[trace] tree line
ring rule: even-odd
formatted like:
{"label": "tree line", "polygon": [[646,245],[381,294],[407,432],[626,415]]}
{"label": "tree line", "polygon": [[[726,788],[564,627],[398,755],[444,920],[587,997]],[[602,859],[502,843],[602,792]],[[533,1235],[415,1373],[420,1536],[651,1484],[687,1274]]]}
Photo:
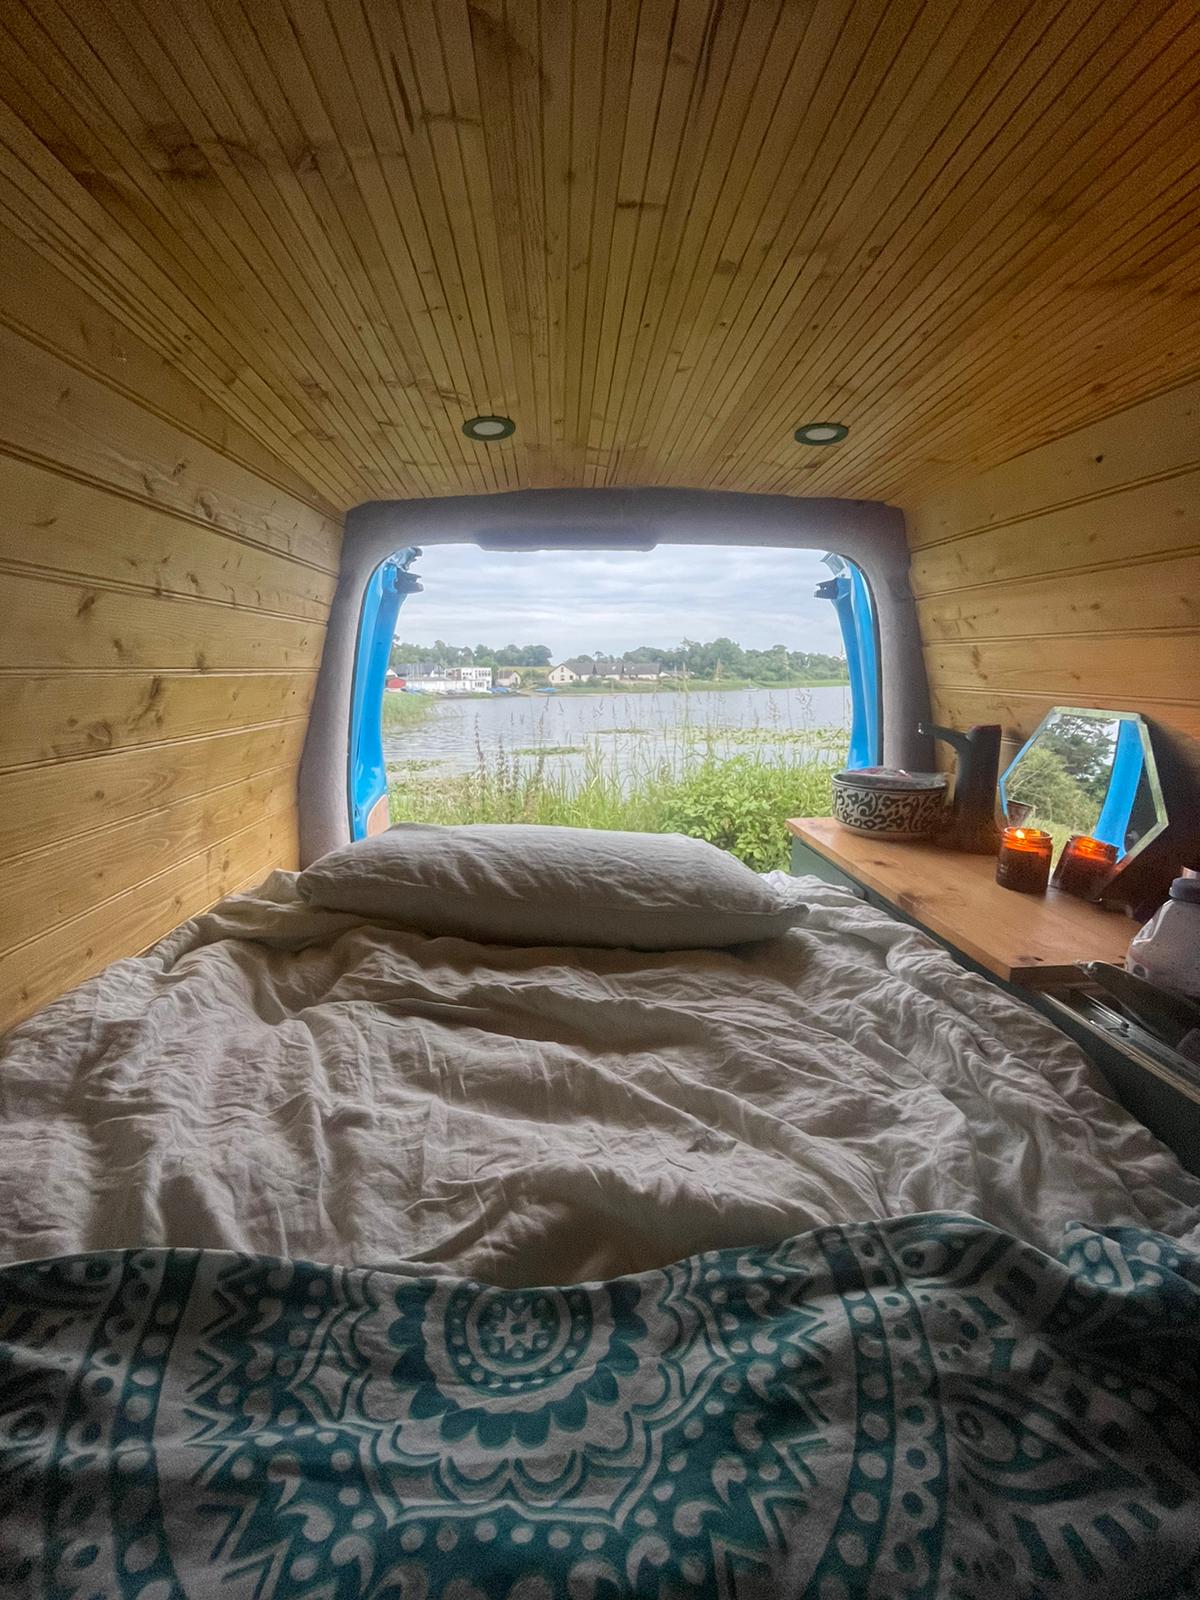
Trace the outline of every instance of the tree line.
{"label": "tree line", "polygon": [[438,639],[431,645],[395,640],[392,645],[389,660],[392,667],[408,662],[431,661],[440,667],[465,666],[496,667],[549,667],[552,663],[552,652],[548,646],[539,644],[525,645],[508,644],[501,647],[478,644],[472,647],[452,645]]}
{"label": "tree line", "polygon": [[[605,660],[654,661],[665,669],[710,682],[730,677],[763,683],[825,680],[846,681],[847,673],[845,657],[822,652],[790,650],[781,643],[764,650],[745,648],[725,636],[705,643],[687,639],[674,646],[645,645],[616,656],[604,650],[579,651],[575,653]],[[389,657],[393,666],[427,659],[440,667],[464,666],[546,668],[555,660],[549,647],[543,644],[491,646],[485,644],[453,645],[437,639],[431,646],[395,640]]]}
{"label": "tree line", "polygon": [[726,677],[745,678],[760,682],[779,682],[797,678],[846,680],[847,668],[844,657],[823,652],[791,650],[781,643],[765,649],[745,648],[726,636],[707,642],[685,639],[671,648],[648,645],[626,653],[625,659],[654,660],[667,669],[684,670],[692,677],[714,680]]}

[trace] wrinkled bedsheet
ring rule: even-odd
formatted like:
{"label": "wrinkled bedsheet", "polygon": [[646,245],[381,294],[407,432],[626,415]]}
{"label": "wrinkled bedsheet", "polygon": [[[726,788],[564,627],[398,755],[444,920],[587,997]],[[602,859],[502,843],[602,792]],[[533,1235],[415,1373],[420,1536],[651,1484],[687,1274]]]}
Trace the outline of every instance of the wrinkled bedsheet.
{"label": "wrinkled bedsheet", "polygon": [[783,938],[733,951],[647,954],[605,950],[490,947],[373,925],[305,905],[286,872],[185,925],[145,957],[117,963],[13,1032],[0,1050],[0,1260],[139,1246],[200,1247],[357,1266],[462,1273],[499,1286],[569,1283],[655,1268],[705,1250],[772,1243],[815,1227],[935,1211],[968,1213],[1054,1254],[1069,1223],[1150,1228],[1200,1247],[1200,1183],[1113,1101],[1082,1055],[1039,1016],[957,965],[926,937],[815,879],[774,879],[810,907],[805,921]]}
{"label": "wrinkled bedsheet", "polygon": [[1180,1600],[1200,1594],[1200,1259],[1147,1230],[1074,1228],[1057,1260],[971,1218],[940,1215],[817,1230],[766,1248],[715,1252],[605,1283],[527,1290],[213,1252],[137,1250],[0,1269],[0,1586],[9,1600],[352,1600],[600,1600],[698,1597],[953,1600]]}

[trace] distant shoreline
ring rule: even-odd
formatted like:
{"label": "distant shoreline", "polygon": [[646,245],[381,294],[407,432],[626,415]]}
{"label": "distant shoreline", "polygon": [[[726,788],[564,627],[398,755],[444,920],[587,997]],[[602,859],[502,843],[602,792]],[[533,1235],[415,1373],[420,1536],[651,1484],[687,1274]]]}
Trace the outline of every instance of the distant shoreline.
{"label": "distant shoreline", "polygon": [[420,690],[389,690],[384,696],[382,719],[385,733],[395,733],[432,717],[438,706],[458,706],[464,701],[493,701],[497,699],[524,699],[528,701],[546,701],[550,699],[580,699],[622,694],[718,694],[773,693],[777,690],[848,690],[850,684],[846,678],[820,678],[803,683],[747,683],[745,678],[692,678],[683,684],[672,679],[665,683],[555,683],[539,693],[538,684],[496,694],[488,690],[472,691],[468,694],[427,694]]}
{"label": "distant shoreline", "polygon": [[[763,683],[743,679],[668,681],[663,682],[637,681],[596,684],[587,683],[545,686],[557,694],[576,696],[633,693],[639,694],[668,693],[769,691],[833,687],[849,687],[848,679],[827,678],[814,680],[791,680]],[[519,691],[510,691],[522,695],[540,692],[538,687],[527,689],[523,686]]]}
{"label": "distant shoreline", "polygon": [[[712,693],[768,692],[835,687],[850,688],[848,679],[828,679],[759,683],[741,679],[669,681],[662,682],[586,683],[562,685],[532,685],[497,693],[493,691],[472,691],[455,694],[435,694],[417,690],[387,691],[384,705],[401,700],[432,706],[442,703],[503,699],[570,698],[633,695]],[[395,711],[387,720],[395,722],[412,720],[417,714]]]}

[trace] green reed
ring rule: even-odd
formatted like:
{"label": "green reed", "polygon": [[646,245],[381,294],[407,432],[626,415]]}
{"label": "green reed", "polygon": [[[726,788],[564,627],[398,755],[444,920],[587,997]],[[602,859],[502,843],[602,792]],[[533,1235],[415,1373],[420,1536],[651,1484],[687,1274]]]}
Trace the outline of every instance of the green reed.
{"label": "green reed", "polygon": [[384,733],[394,733],[424,723],[436,710],[434,696],[421,693],[384,692],[381,715],[381,723]]}

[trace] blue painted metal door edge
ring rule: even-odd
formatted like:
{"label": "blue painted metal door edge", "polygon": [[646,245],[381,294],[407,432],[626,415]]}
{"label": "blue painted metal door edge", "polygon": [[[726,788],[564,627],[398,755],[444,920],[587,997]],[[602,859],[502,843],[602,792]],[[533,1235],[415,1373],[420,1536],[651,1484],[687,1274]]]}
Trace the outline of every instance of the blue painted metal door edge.
{"label": "blue painted metal door edge", "polygon": [[877,626],[870,591],[861,571],[856,565],[835,554],[826,554],[822,559],[835,576],[817,586],[816,597],[829,599],[835,606],[846,655],[851,695],[851,721],[848,767],[853,769],[876,765],[880,758],[880,689]]}
{"label": "blue painted metal door edge", "polygon": [[389,659],[399,608],[408,594],[421,590],[420,581],[408,569],[421,550],[414,546],[401,550],[379,565],[365,586],[357,635],[351,693],[351,712],[347,778],[351,838],[364,839],[371,810],[387,792],[387,776],[382,744],[381,713]]}

